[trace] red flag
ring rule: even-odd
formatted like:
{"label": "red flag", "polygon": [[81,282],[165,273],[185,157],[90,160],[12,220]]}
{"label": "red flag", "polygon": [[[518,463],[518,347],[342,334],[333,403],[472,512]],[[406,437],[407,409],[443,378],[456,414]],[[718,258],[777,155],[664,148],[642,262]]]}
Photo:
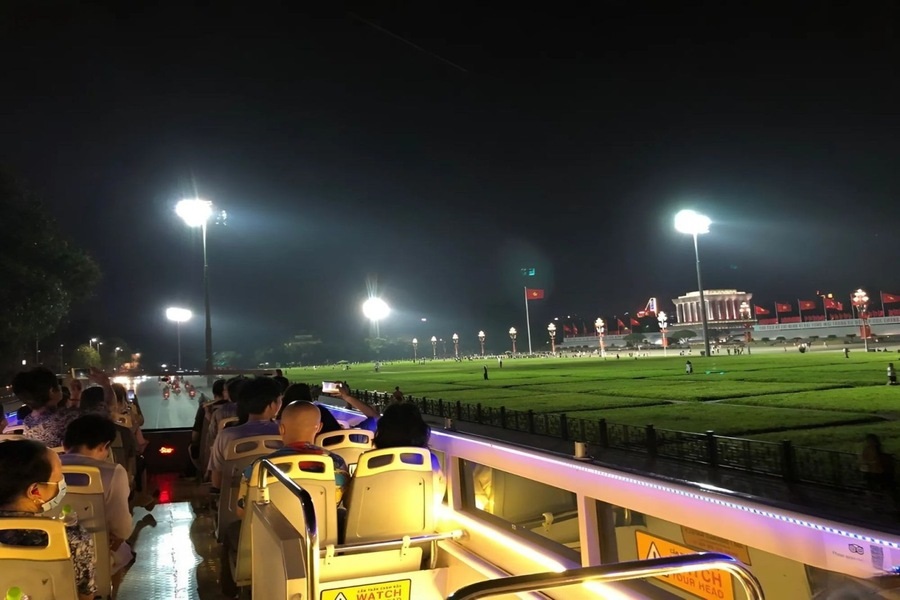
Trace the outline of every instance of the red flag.
{"label": "red flag", "polygon": [[572,331],[570,326],[568,325],[563,325],[563,330],[565,335],[571,334]]}
{"label": "red flag", "polygon": [[800,310],[814,310],[816,307],[816,303],[813,301],[808,301],[798,300],[798,303]]}
{"label": "red flag", "polygon": [[640,326],[640,322],[636,319],[635,318],[631,318],[630,321],[632,326]]}
{"label": "red flag", "polygon": [[784,313],[791,312],[793,307],[788,303],[780,303],[776,302],[775,304],[777,313]]}
{"label": "red flag", "polygon": [[755,313],[757,316],[762,315],[767,315],[771,312],[764,308],[759,306],[755,306],[754,309],[755,309]]}
{"label": "red flag", "polygon": [[579,331],[576,325],[574,323],[572,324],[573,336],[578,336],[579,332]]}
{"label": "red flag", "polygon": [[620,330],[626,327],[622,320],[617,318],[617,323],[619,331]]}
{"label": "red flag", "polygon": [[900,295],[895,295],[881,292],[881,298],[883,303],[896,303],[900,302]]}
{"label": "red flag", "polygon": [[542,289],[525,288],[525,292],[527,300],[531,300],[542,299],[544,298],[544,290]]}
{"label": "red flag", "polygon": [[824,301],[825,308],[835,310],[842,311],[843,309],[842,303],[836,301],[832,299],[826,298]]}

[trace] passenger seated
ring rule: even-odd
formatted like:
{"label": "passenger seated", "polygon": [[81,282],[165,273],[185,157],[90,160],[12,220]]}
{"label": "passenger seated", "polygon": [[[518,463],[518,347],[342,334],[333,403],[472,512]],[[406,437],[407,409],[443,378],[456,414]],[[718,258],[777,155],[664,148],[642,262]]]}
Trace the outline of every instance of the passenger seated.
{"label": "passenger seated", "polygon": [[29,428],[25,436],[37,440],[51,448],[61,446],[66,426],[79,415],[77,410],[62,407],[63,394],[57,378],[53,372],[43,367],[36,368],[18,373],[15,377],[12,385],[14,394],[32,410],[18,421]]}
{"label": "passenger seated", "polygon": [[222,484],[222,470],[224,463],[226,449],[231,442],[240,438],[264,435],[279,435],[279,425],[272,420],[277,414],[280,408],[282,396],[280,383],[268,377],[258,377],[248,381],[242,386],[238,400],[244,407],[248,414],[248,421],[242,425],[223,429],[216,438],[211,451],[209,467],[213,491],[217,493]]}
{"label": "passenger seated", "polygon": [[350,390],[346,383],[342,383],[336,395],[336,396],[343,400],[351,407],[365,415],[366,419],[356,425],[355,428],[366,429],[372,431],[376,430],[379,414],[375,408],[351,395]]}
{"label": "passenger seated", "polygon": [[[382,415],[377,421],[377,426],[373,440],[373,446],[377,449],[404,447],[412,447],[427,448],[430,436],[430,427],[424,420],[417,406],[411,403],[395,403],[387,407]],[[431,455],[433,478],[433,486],[435,502],[440,503],[443,499],[446,488],[446,482],[437,457],[432,451]]]}
{"label": "passenger seated", "polygon": [[214,410],[228,401],[225,379],[218,379],[213,383],[212,390],[213,397],[212,401],[200,405],[196,412],[191,435],[190,454],[192,459],[196,461],[200,456],[200,446],[204,424],[211,416]]}
{"label": "passenger seated", "polygon": [[215,440],[221,428],[220,424],[223,419],[237,416],[237,401],[240,396],[241,389],[248,380],[242,376],[237,376],[226,381],[226,402],[222,403],[213,409],[210,417],[210,421],[207,438],[211,447],[215,442]]}
{"label": "passenger seated", "polygon": [[132,516],[129,509],[128,499],[130,492],[128,476],[123,466],[107,460],[111,451],[110,447],[116,437],[116,425],[109,419],[97,414],[88,414],[75,419],[67,428],[64,441],[65,454],[61,456],[62,465],[77,465],[97,467],[99,469],[104,493],[104,506],[111,549],[116,550],[122,542],[130,537],[133,529]]}
{"label": "passenger seated", "polygon": [[[257,460],[270,459],[288,455],[306,455],[329,456],[334,463],[336,502],[340,504],[345,489],[350,479],[348,467],[343,458],[312,443],[321,427],[319,407],[309,402],[294,402],[285,407],[278,428],[284,444],[282,448]],[[230,555],[238,547],[242,521],[239,520],[229,525],[222,548],[222,574],[221,587],[225,595],[232,596],[239,592],[232,577]],[[238,515],[243,517],[251,475],[255,464],[245,469],[242,475],[240,494],[238,505]],[[304,468],[303,463],[299,463],[300,469]]]}
{"label": "passenger seated", "polygon": [[[54,509],[62,502],[66,492],[66,487],[59,456],[40,442],[33,440],[14,440],[0,444],[0,517],[35,517]],[[97,592],[94,578],[96,557],[92,536],[79,525],[65,527],[71,552],[79,600],[92,600]],[[45,546],[49,543],[45,533],[31,530],[9,530],[0,533],[0,543],[13,546]]]}

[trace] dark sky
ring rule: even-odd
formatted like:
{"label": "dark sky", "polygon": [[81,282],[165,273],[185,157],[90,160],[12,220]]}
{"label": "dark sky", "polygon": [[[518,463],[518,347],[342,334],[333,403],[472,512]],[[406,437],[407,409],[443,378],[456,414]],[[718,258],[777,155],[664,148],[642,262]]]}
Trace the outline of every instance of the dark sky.
{"label": "dark sky", "polygon": [[[170,353],[175,331],[162,317],[166,305],[182,303],[202,313],[201,244],[172,212],[176,200],[196,193],[228,212],[228,225],[209,228],[215,347],[248,350],[305,329],[333,339],[361,338],[368,330],[358,308],[371,280],[398,312],[381,328],[389,335],[448,336],[455,330],[473,347],[478,328],[499,344],[509,326],[525,327],[519,267],[538,266],[533,286],[547,289],[547,300],[532,303],[536,336],[554,315],[610,316],[640,309],[651,295],[667,300],[695,288],[691,240],[671,229],[673,212],[688,206],[708,212],[715,225],[700,241],[706,287],[738,287],[765,303],[813,298],[818,288],[846,297],[856,287],[900,293],[896,266],[900,140],[898,10],[893,3],[800,2],[763,11],[735,1],[647,4],[624,0],[583,6],[545,3],[546,12],[429,2],[289,3],[117,3],[109,9],[66,2],[3,2],[0,12],[4,72],[0,94],[0,157],[29,179],[68,231],[97,258],[105,277],[93,302],[73,313],[66,339],[118,335],[156,357]],[[202,356],[202,317],[183,329],[186,355]]]}

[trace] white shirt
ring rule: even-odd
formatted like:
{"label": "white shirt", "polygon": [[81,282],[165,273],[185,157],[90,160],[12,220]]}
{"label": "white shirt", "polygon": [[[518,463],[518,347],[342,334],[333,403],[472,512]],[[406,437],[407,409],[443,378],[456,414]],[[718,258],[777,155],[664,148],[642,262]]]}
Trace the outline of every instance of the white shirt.
{"label": "white shirt", "polygon": [[128,498],[130,490],[127,472],[120,464],[102,461],[83,455],[67,453],[60,456],[63,465],[79,465],[97,467],[100,471],[104,497],[104,503],[108,532],[121,539],[127,539],[133,531],[133,522],[128,503]]}

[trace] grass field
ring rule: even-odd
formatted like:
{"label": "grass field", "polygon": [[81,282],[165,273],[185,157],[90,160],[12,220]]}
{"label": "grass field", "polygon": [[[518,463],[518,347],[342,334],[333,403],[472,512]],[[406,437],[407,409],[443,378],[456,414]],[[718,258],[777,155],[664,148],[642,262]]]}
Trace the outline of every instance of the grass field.
{"label": "grass field", "polygon": [[[734,356],[692,357],[694,375],[684,374],[684,357],[625,359],[572,358],[558,359],[505,359],[501,370],[495,360],[384,363],[377,374],[371,364],[353,365],[350,370],[334,367],[288,369],[288,378],[296,381],[347,380],[352,388],[391,392],[396,385],[407,395],[537,412],[565,412],[571,417],[594,419],[605,418],[610,422],[698,432],[713,430],[718,434],[776,441],[790,439],[799,445],[855,452],[864,434],[871,431],[881,436],[887,451],[900,454],[900,386],[886,387],[885,367],[897,354],[853,352],[848,360],[839,352],[777,353]],[[483,366],[488,366],[490,379],[483,380]]]}

